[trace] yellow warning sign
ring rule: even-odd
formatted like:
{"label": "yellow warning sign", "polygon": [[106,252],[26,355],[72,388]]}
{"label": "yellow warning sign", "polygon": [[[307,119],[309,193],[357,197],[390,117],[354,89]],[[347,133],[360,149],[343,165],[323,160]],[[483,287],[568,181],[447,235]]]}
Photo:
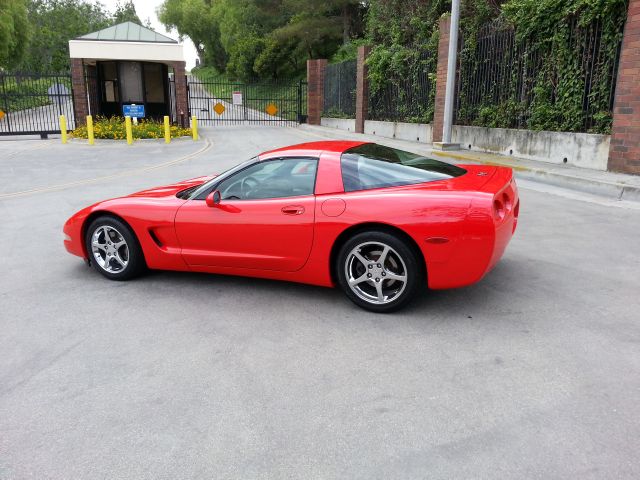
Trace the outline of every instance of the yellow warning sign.
{"label": "yellow warning sign", "polygon": [[278,109],[276,105],[272,103],[270,103],[265,109],[266,113],[271,116],[275,116],[278,111]]}
{"label": "yellow warning sign", "polygon": [[0,120],[2,120],[2,119],[5,115],[4,111],[0,110]]}
{"label": "yellow warning sign", "polygon": [[213,108],[214,112],[218,115],[222,115],[224,113],[225,109],[224,105],[221,103],[219,102],[215,104]]}

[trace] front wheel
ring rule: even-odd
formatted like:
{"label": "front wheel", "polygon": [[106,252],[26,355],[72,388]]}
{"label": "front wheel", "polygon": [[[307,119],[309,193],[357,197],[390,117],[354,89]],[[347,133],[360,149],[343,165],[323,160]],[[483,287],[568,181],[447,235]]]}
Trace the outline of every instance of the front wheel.
{"label": "front wheel", "polygon": [[359,306],[367,310],[380,313],[396,311],[411,301],[422,282],[423,275],[420,259],[414,250],[402,240],[392,234],[374,231],[357,234],[343,245],[338,255],[336,269],[339,284],[349,299]]}
{"label": "front wheel", "polygon": [[138,275],[143,271],[145,264],[142,251],[133,231],[124,223],[115,217],[103,216],[93,220],[87,229],[85,239],[87,252],[91,263],[96,270],[106,277],[112,280],[128,280]]}

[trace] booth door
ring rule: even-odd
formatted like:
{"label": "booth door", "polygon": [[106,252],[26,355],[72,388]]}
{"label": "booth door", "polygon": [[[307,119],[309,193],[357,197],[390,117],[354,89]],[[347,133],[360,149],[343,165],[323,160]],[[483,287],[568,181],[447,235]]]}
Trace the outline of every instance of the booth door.
{"label": "booth door", "polygon": [[168,69],[166,65],[158,63],[143,63],[143,76],[144,82],[145,104],[147,117],[156,118],[160,118],[165,115],[169,115],[168,88]]}
{"label": "booth door", "polygon": [[120,89],[118,77],[118,64],[114,61],[98,62],[99,89],[100,91],[100,114],[109,117],[116,115],[121,117],[122,113],[120,103]]}

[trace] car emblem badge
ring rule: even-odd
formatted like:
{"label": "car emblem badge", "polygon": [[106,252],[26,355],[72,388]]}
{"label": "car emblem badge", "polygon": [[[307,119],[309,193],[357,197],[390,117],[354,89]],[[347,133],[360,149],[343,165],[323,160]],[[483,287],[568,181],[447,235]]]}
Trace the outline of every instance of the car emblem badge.
{"label": "car emblem badge", "polygon": [[477,176],[486,176],[487,174],[487,172],[479,172],[478,171]]}

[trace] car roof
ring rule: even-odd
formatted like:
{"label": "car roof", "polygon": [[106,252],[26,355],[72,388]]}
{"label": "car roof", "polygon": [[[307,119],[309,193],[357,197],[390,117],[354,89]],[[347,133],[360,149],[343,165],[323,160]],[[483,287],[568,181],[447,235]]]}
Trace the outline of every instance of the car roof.
{"label": "car roof", "polygon": [[260,159],[272,158],[280,155],[291,156],[302,155],[300,156],[318,155],[324,152],[335,152],[340,153],[351,148],[371,142],[362,141],[342,140],[329,140],[327,141],[322,141],[308,142],[279,148],[264,152],[259,155]]}

